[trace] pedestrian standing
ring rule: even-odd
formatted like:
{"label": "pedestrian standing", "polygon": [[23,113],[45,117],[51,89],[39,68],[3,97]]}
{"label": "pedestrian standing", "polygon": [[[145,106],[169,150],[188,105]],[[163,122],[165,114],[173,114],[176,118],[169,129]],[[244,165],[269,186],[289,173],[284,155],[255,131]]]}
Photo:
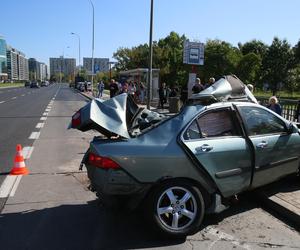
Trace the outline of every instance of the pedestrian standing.
{"label": "pedestrian standing", "polygon": [[109,86],[110,94],[110,98],[114,97],[118,92],[119,88],[118,89],[118,84],[116,83],[114,79],[112,79],[110,84]]}
{"label": "pedestrian standing", "polygon": [[211,86],[213,86],[211,85],[215,83],[215,78],[211,77],[209,78],[209,82],[204,85],[204,89],[209,88]]}
{"label": "pedestrian standing", "polygon": [[184,84],[181,89],[180,98],[181,102],[182,100],[183,105],[185,105],[187,101],[188,97],[188,85],[186,84]]}
{"label": "pedestrian standing", "polygon": [[102,97],[105,85],[104,84],[102,80],[101,80],[98,85],[98,98]]}
{"label": "pedestrian standing", "polygon": [[160,106],[163,110],[164,107],[165,102],[166,104],[168,93],[167,93],[168,91],[166,85],[166,83],[162,83],[160,86],[160,88],[158,90],[159,94],[159,98]]}
{"label": "pedestrian standing", "polygon": [[281,106],[278,102],[278,98],[277,100],[276,96],[271,96],[273,97],[270,97],[269,101],[269,105],[267,107],[273,111],[280,115],[282,115],[282,110]]}
{"label": "pedestrian standing", "polygon": [[201,85],[201,81],[200,78],[196,78],[196,81],[192,89],[193,94],[195,94],[200,93],[203,89],[204,91],[204,88],[202,84]]}

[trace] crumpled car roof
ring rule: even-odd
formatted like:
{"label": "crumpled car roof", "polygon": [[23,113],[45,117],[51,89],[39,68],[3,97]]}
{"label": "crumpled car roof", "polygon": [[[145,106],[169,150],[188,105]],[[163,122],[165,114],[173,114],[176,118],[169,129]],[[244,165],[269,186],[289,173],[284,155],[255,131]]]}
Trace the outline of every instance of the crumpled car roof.
{"label": "crumpled car roof", "polygon": [[213,84],[213,85],[197,94],[193,94],[190,99],[195,100],[214,98],[216,102],[217,101],[221,101],[240,100],[249,101],[254,103],[258,103],[256,99],[252,93],[240,79],[234,75],[228,75],[224,76]]}

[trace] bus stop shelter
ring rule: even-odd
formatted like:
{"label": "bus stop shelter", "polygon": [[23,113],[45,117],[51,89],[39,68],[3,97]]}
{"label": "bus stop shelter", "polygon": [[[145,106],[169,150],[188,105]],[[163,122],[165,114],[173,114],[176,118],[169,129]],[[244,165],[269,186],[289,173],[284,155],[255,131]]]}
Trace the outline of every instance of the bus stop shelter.
{"label": "bus stop shelter", "polygon": [[[121,78],[125,78],[126,80],[131,81],[138,83],[143,83],[143,84],[147,89],[148,79],[148,68],[137,68],[135,69],[134,69],[123,71],[120,72],[120,76]],[[152,83],[150,83],[150,100],[158,98],[159,80],[159,74],[160,70],[158,69],[152,69]]]}

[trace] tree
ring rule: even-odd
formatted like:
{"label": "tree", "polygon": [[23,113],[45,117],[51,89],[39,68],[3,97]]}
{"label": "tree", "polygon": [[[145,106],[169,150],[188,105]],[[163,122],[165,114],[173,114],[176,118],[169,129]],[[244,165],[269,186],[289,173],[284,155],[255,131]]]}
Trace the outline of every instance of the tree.
{"label": "tree", "polygon": [[268,46],[261,41],[255,39],[250,41],[242,45],[239,44],[240,49],[243,55],[246,55],[250,53],[253,53],[260,56],[263,59],[266,54],[268,47]]}
{"label": "tree", "polygon": [[295,58],[295,63],[298,64],[300,63],[300,39],[296,45],[295,45],[293,49]]}
{"label": "tree", "polygon": [[[153,68],[157,68],[160,69],[160,75],[161,81],[164,81],[172,85],[176,83],[186,83],[187,79],[187,72],[185,67],[183,64],[183,44],[186,39],[185,35],[181,36],[175,32],[171,32],[168,36],[164,38],[159,40],[158,42],[154,41],[153,44]],[[137,46],[130,49],[128,48],[120,48],[115,52],[113,56],[117,61],[115,67],[117,71],[130,69],[137,68],[149,68],[149,48],[148,44],[144,44]]]}
{"label": "tree", "polygon": [[300,64],[299,64],[294,68],[289,70],[287,80],[287,88],[292,94],[295,91],[300,91]]}
{"label": "tree", "polygon": [[171,32],[166,38],[158,40],[157,46],[154,46],[154,66],[160,69],[161,76],[161,80],[166,82],[172,85],[178,84],[182,85],[187,83],[187,73],[184,66],[183,61],[183,50],[184,42],[186,39],[185,35],[181,36],[175,32]]}
{"label": "tree", "polygon": [[235,74],[237,66],[242,56],[238,48],[233,47],[231,44],[224,41],[216,40],[207,40],[205,47],[205,51],[204,68],[202,76],[206,81],[211,76],[218,78],[224,75],[231,74]]}
{"label": "tree", "polygon": [[241,80],[246,84],[251,84],[255,85],[258,73],[259,73],[262,62],[262,60],[260,56],[252,52],[251,52],[243,56],[242,56],[242,57],[237,66],[236,73]]}
{"label": "tree", "polygon": [[263,61],[264,78],[269,84],[271,88],[274,96],[281,85],[284,85],[287,81],[288,72],[291,68],[293,64],[293,52],[290,46],[286,40],[281,40],[276,37],[273,40],[272,45],[268,49],[265,57]]}

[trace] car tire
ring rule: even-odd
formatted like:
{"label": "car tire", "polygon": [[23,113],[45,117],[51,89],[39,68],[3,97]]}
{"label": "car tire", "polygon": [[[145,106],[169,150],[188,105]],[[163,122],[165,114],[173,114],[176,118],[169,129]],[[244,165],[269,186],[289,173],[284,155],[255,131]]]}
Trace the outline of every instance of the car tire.
{"label": "car tire", "polygon": [[158,187],[151,193],[146,206],[146,212],[151,224],[162,235],[174,238],[181,238],[196,233],[199,229],[203,220],[205,209],[205,205],[202,193],[196,186],[186,181],[179,180],[175,180],[163,184]]}

